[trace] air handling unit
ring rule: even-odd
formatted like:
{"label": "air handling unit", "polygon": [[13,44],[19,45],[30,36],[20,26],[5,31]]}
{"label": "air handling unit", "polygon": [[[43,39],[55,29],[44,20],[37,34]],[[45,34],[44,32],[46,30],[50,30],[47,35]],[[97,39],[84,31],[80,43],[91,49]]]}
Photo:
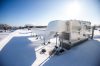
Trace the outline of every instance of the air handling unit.
{"label": "air handling unit", "polygon": [[71,47],[72,46],[79,42],[81,42],[85,40],[86,40],[91,37],[91,32],[92,34],[91,29],[91,22],[86,21],[74,20],[54,20],[56,21],[51,21],[48,25],[47,30],[49,33],[53,33],[51,37],[54,37],[57,33],[59,40],[59,47],[64,47],[62,48],[70,49]]}

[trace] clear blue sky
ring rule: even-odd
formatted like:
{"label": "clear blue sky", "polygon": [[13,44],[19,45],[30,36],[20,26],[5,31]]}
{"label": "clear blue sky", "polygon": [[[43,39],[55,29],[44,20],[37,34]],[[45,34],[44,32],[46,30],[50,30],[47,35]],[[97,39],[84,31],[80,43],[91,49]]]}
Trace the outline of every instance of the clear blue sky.
{"label": "clear blue sky", "polygon": [[[49,22],[53,20],[66,20],[75,19],[82,20],[91,21],[93,25],[94,24],[100,24],[100,0],[0,0],[0,23],[4,23],[12,25],[22,25],[26,24],[41,25],[47,25],[48,23]],[[77,4],[73,2],[77,1]]]}

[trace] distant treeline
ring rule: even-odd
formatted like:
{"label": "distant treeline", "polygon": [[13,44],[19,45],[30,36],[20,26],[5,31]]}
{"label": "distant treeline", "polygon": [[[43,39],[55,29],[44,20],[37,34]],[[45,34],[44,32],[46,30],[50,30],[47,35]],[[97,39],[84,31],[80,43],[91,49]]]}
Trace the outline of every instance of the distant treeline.
{"label": "distant treeline", "polygon": [[0,24],[0,30],[4,30],[13,29],[18,29],[31,28],[46,28],[48,26],[37,26],[29,25],[19,26],[15,27],[17,26],[11,26],[7,24]]}
{"label": "distant treeline", "polygon": [[4,30],[5,32],[9,30],[15,30],[19,28],[20,27],[11,26],[7,24],[0,24],[0,32]]}
{"label": "distant treeline", "polygon": [[36,28],[46,28],[48,26],[33,26]]}
{"label": "distant treeline", "polygon": [[26,24],[26,26],[25,24],[23,28],[46,28],[48,26],[37,26],[29,24]]}
{"label": "distant treeline", "polygon": [[2,30],[6,30],[11,29],[11,26],[6,24],[0,24],[0,29]]}

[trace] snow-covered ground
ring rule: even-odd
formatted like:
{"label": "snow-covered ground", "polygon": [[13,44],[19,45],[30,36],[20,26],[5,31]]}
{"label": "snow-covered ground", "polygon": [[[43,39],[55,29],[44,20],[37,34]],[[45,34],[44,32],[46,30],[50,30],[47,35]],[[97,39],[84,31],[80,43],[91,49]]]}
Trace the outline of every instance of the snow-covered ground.
{"label": "snow-covered ground", "polygon": [[10,31],[6,31],[6,32],[2,30],[2,32],[0,32],[0,41],[6,37],[12,32]]}
{"label": "snow-covered ground", "polygon": [[[29,30],[15,30],[17,31],[13,32],[2,40],[0,42],[0,66],[100,66],[99,64],[100,60],[100,33],[99,31],[95,31],[95,35],[93,40],[90,40],[83,43],[79,45],[74,47],[70,50],[66,51],[64,54],[57,56],[49,56],[48,52],[52,49],[55,44],[56,43],[49,44],[46,46],[43,45],[43,41],[39,39],[36,40],[36,38],[32,36],[31,31]],[[48,50],[45,54],[40,54],[41,48],[44,48]],[[54,38],[52,41],[55,40]]]}
{"label": "snow-covered ground", "polygon": [[33,63],[36,58],[34,47],[37,47],[39,45],[35,44],[37,45],[33,45],[31,41],[27,39],[30,37],[31,37],[30,34],[30,32],[26,30],[18,30],[12,33],[8,36],[2,41],[2,44],[0,44],[0,50],[1,48],[0,55],[0,63],[1,65],[0,66],[29,66]]}
{"label": "snow-covered ground", "polygon": [[[6,37],[0,42],[0,66],[36,66],[40,65],[43,61],[49,57],[48,53],[44,54],[40,54],[40,49],[43,48],[47,49],[49,48],[45,47],[44,48],[43,41],[44,40],[36,39],[36,37],[33,37],[31,32],[32,31],[28,30],[24,29],[26,30],[17,30]],[[48,47],[54,46],[52,45],[48,45]]]}
{"label": "snow-covered ground", "polygon": [[64,54],[59,56],[55,56],[48,60],[43,66],[49,66],[47,65],[52,66],[100,66],[100,31],[95,30],[95,32],[94,39],[92,40],[87,41],[83,43],[80,45],[74,47],[70,50],[65,52],[67,53]]}

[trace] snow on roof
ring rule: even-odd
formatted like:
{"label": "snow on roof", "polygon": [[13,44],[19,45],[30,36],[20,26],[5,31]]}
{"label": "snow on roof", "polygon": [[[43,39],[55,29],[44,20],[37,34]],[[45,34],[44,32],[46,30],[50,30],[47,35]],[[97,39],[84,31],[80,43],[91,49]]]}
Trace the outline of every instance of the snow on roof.
{"label": "snow on roof", "polygon": [[54,20],[56,21],[52,21],[48,24],[47,31],[60,32],[64,31],[66,26],[65,21],[59,20]]}

